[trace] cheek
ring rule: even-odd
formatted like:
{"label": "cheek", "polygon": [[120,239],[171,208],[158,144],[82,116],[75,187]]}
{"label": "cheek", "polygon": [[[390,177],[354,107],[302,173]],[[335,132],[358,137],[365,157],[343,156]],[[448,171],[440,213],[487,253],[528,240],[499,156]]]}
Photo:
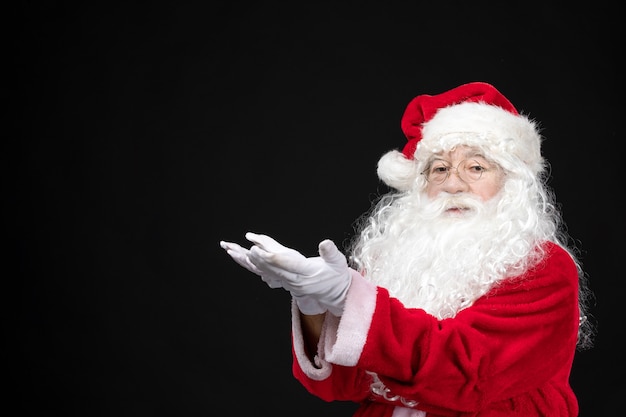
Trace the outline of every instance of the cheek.
{"label": "cheek", "polygon": [[480,196],[483,201],[487,201],[497,195],[501,188],[501,183],[498,181],[493,182],[491,181],[489,182],[482,183],[480,189],[476,190],[476,194]]}
{"label": "cheek", "polygon": [[437,186],[433,186],[429,183],[428,183],[425,189],[426,196],[427,195],[429,198],[433,198],[437,196],[439,192],[439,190]]}

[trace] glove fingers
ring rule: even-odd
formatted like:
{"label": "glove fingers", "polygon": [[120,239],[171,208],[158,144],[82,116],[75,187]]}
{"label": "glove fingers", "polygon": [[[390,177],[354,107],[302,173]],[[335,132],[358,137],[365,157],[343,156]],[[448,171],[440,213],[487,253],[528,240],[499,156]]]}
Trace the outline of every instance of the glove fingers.
{"label": "glove fingers", "polygon": [[221,242],[220,244],[222,248],[226,250],[226,251],[236,262],[240,264],[245,263],[245,259],[247,255],[248,250],[235,243],[225,242]]}
{"label": "glove fingers", "polygon": [[269,275],[258,269],[250,260],[248,256],[250,251],[235,243],[221,241],[220,245],[236,263],[250,271],[260,276],[263,281],[271,288],[282,288],[282,280],[273,275]]}
{"label": "glove fingers", "polygon": [[260,276],[261,272],[255,265],[251,263],[248,257],[244,254],[235,251],[227,250],[227,252],[233,260],[243,267],[252,272]]}
{"label": "glove fingers", "polygon": [[281,266],[275,264],[274,259],[274,254],[268,253],[257,247],[253,246],[250,251],[248,259],[251,264],[257,269],[264,274],[269,275],[275,275],[280,277],[285,278],[292,275],[290,272]]}
{"label": "glove fingers", "polygon": [[220,241],[220,247],[228,251],[229,250],[235,250],[244,249],[239,245],[237,244],[232,242]]}
{"label": "glove fingers", "polygon": [[268,252],[278,252],[283,251],[289,249],[284,246],[272,238],[266,235],[251,233],[253,232],[248,232],[245,236],[249,241]]}
{"label": "glove fingers", "polygon": [[260,276],[261,272],[255,265],[251,263],[248,256],[250,251],[246,249],[235,243],[221,241],[220,245],[234,261],[251,272],[252,272]]}
{"label": "glove fingers", "polygon": [[327,239],[323,241],[319,244],[319,249],[320,257],[327,263],[336,266],[341,266],[348,265],[345,257],[339,250],[333,241]]}
{"label": "glove fingers", "polygon": [[290,250],[287,252],[278,252],[280,253],[269,252],[257,246],[253,246],[250,250],[249,258],[252,263],[261,270],[265,270],[265,269],[276,272],[280,271],[307,275],[308,271],[306,271],[306,262],[307,258],[295,250]]}

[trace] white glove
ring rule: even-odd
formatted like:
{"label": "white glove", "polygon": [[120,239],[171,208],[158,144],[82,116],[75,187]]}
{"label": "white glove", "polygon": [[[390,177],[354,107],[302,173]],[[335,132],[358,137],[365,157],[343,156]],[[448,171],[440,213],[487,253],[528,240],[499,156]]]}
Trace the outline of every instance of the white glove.
{"label": "white glove", "polygon": [[345,257],[331,240],[324,240],[319,245],[319,257],[313,257],[307,258],[295,250],[285,247],[268,236],[247,233],[246,238],[255,244],[249,251],[248,260],[260,273],[282,278],[282,287],[291,292],[294,297],[308,296],[316,300],[323,306],[327,307],[330,312],[337,316],[342,316],[346,296],[351,282],[351,274]]}
{"label": "white glove", "polygon": [[249,250],[242,247],[236,243],[221,241],[220,246],[230,255],[233,260],[243,267],[261,277],[264,282],[271,288],[281,288],[282,279],[276,276],[262,273],[256,266],[251,263],[248,257],[250,252]]}
{"label": "white glove", "polygon": [[[264,273],[251,263],[248,256],[249,256],[250,251],[235,243],[222,241],[221,240],[220,245],[239,265],[261,277],[262,280],[271,288],[282,288],[282,278],[276,275]],[[292,294],[293,297],[299,309],[303,314],[310,315],[321,314],[327,311],[326,307],[321,306],[319,302],[313,298],[306,296],[296,296]]]}

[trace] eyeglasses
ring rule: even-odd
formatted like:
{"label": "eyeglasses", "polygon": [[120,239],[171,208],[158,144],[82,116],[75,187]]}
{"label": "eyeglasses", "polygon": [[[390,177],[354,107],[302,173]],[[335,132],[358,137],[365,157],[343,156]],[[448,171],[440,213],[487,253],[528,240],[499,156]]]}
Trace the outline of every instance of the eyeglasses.
{"label": "eyeglasses", "polygon": [[462,161],[455,167],[449,165],[442,161],[436,161],[428,168],[422,172],[429,183],[436,184],[441,184],[447,180],[452,170],[455,170],[460,179],[467,183],[472,183],[480,180],[484,173],[492,170],[484,166],[475,159],[467,159]]}

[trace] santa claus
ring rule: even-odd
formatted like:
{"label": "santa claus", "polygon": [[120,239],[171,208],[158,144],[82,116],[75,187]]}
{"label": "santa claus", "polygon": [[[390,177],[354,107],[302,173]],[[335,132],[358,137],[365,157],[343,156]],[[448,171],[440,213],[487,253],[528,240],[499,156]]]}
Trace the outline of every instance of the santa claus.
{"label": "santa claus", "polygon": [[585,276],[566,232],[552,191],[547,185],[547,163],[541,155],[541,138],[537,123],[521,113],[489,83],[472,82],[437,95],[419,95],[408,104],[400,125],[408,141],[402,151],[392,149],[378,160],[378,177],[391,188],[358,220],[356,234],[344,256],[330,239],[319,243],[320,256],[307,258],[266,235],[249,233],[245,237],[254,244],[249,250],[231,241],[220,244],[234,260],[263,279],[272,288],[284,288],[292,294],[293,374],[311,393],[327,401],[353,401],[361,404],[354,416],[417,417],[454,416],[577,417],[578,403],[568,381],[576,349],[590,347],[593,330],[586,318],[587,289]]}

